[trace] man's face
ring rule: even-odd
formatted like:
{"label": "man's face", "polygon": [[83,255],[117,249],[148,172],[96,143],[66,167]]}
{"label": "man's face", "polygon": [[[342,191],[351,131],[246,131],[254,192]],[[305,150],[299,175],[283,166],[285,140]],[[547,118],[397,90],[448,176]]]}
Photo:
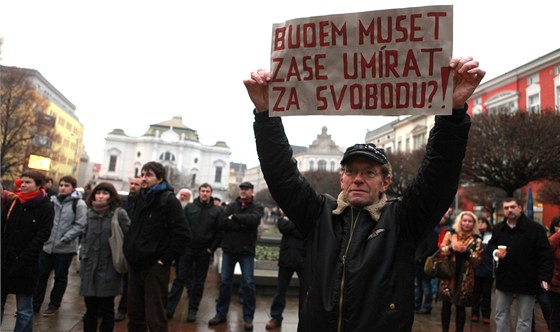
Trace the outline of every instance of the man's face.
{"label": "man's face", "polygon": [[348,203],[357,207],[364,207],[375,203],[380,199],[380,194],[385,192],[391,183],[391,176],[389,175],[384,179],[381,172],[381,165],[363,158],[353,158],[343,169],[340,176],[341,189]]}
{"label": "man's face", "polygon": [[52,188],[53,184],[53,182],[51,181],[47,181],[44,186],[44,187],[48,189]]}
{"label": "man's face", "polygon": [[253,194],[253,188],[241,187],[239,193],[240,198],[244,201],[249,200],[252,198]]}
{"label": "man's face", "polygon": [[511,201],[507,202],[503,202],[503,208],[505,217],[509,220],[513,221],[518,219],[521,215],[522,211],[522,206],[518,205],[516,201]]}
{"label": "man's face", "polygon": [[142,188],[150,188],[162,182],[164,180],[162,179],[158,179],[155,174],[152,170],[143,170],[141,173]]}
{"label": "man's face", "polygon": [[200,201],[204,203],[208,203],[210,200],[212,192],[210,188],[208,187],[200,187],[199,190],[199,197]]}
{"label": "man's face", "polygon": [[179,193],[179,197],[181,201],[190,201],[191,195],[190,193],[186,191],[183,191]]}
{"label": "man's face", "polygon": [[140,178],[133,178],[130,180],[129,187],[129,192],[134,194],[140,192],[141,188],[142,182]]}
{"label": "man's face", "polygon": [[72,193],[74,189],[74,188],[71,183],[63,181],[60,181],[59,184],[59,194],[62,195],[68,195]]}

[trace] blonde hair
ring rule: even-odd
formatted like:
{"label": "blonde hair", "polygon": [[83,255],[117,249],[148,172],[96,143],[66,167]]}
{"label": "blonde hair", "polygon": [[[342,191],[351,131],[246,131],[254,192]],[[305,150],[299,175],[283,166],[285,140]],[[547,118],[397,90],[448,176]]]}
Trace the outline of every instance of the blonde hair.
{"label": "blonde hair", "polygon": [[459,234],[463,233],[461,226],[461,220],[464,215],[469,215],[474,221],[473,230],[472,228],[472,233],[477,235],[480,234],[478,228],[478,218],[473,212],[469,211],[463,211],[456,216],[453,226],[454,231]]}

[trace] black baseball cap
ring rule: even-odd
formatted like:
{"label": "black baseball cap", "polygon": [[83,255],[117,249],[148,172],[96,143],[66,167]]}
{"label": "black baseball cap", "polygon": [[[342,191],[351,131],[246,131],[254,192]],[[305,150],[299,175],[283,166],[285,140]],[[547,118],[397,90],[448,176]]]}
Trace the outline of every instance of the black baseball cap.
{"label": "black baseball cap", "polygon": [[253,189],[254,187],[252,183],[247,181],[243,182],[238,186],[241,188],[246,188]]}
{"label": "black baseball cap", "polygon": [[351,158],[358,156],[362,156],[380,164],[387,164],[388,160],[386,155],[384,149],[375,147],[375,144],[371,143],[363,144],[356,144],[350,147],[346,150],[340,163],[342,165],[346,165]]}

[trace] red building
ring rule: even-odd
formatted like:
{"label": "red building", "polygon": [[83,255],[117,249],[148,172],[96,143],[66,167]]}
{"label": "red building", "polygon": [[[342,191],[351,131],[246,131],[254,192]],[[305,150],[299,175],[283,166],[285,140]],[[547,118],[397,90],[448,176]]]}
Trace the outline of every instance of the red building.
{"label": "red building", "polygon": [[[481,84],[468,102],[472,115],[502,111],[518,112],[518,110],[537,113],[549,111],[560,112],[560,48],[552,52]],[[542,204],[539,200],[537,192],[542,183],[534,182],[522,189],[522,196],[526,202],[529,186],[532,190],[534,202],[535,220],[540,221],[547,226],[553,217],[560,214],[560,207]]]}

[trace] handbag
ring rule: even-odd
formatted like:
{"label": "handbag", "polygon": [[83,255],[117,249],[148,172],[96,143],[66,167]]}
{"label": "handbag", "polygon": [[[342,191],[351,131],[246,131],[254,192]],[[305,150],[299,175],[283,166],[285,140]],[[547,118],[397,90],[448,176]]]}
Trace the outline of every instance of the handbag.
{"label": "handbag", "polygon": [[454,273],[454,265],[452,261],[450,256],[446,255],[439,255],[441,251],[440,247],[435,253],[427,258],[424,265],[424,273],[429,276],[438,278],[443,279],[453,278]]}
{"label": "handbag", "polygon": [[116,271],[121,274],[124,274],[128,272],[128,264],[124,255],[123,248],[123,241],[124,235],[122,229],[119,224],[118,219],[118,213],[121,208],[117,208],[114,212],[111,222],[111,236],[108,241],[110,246],[113,264]]}

